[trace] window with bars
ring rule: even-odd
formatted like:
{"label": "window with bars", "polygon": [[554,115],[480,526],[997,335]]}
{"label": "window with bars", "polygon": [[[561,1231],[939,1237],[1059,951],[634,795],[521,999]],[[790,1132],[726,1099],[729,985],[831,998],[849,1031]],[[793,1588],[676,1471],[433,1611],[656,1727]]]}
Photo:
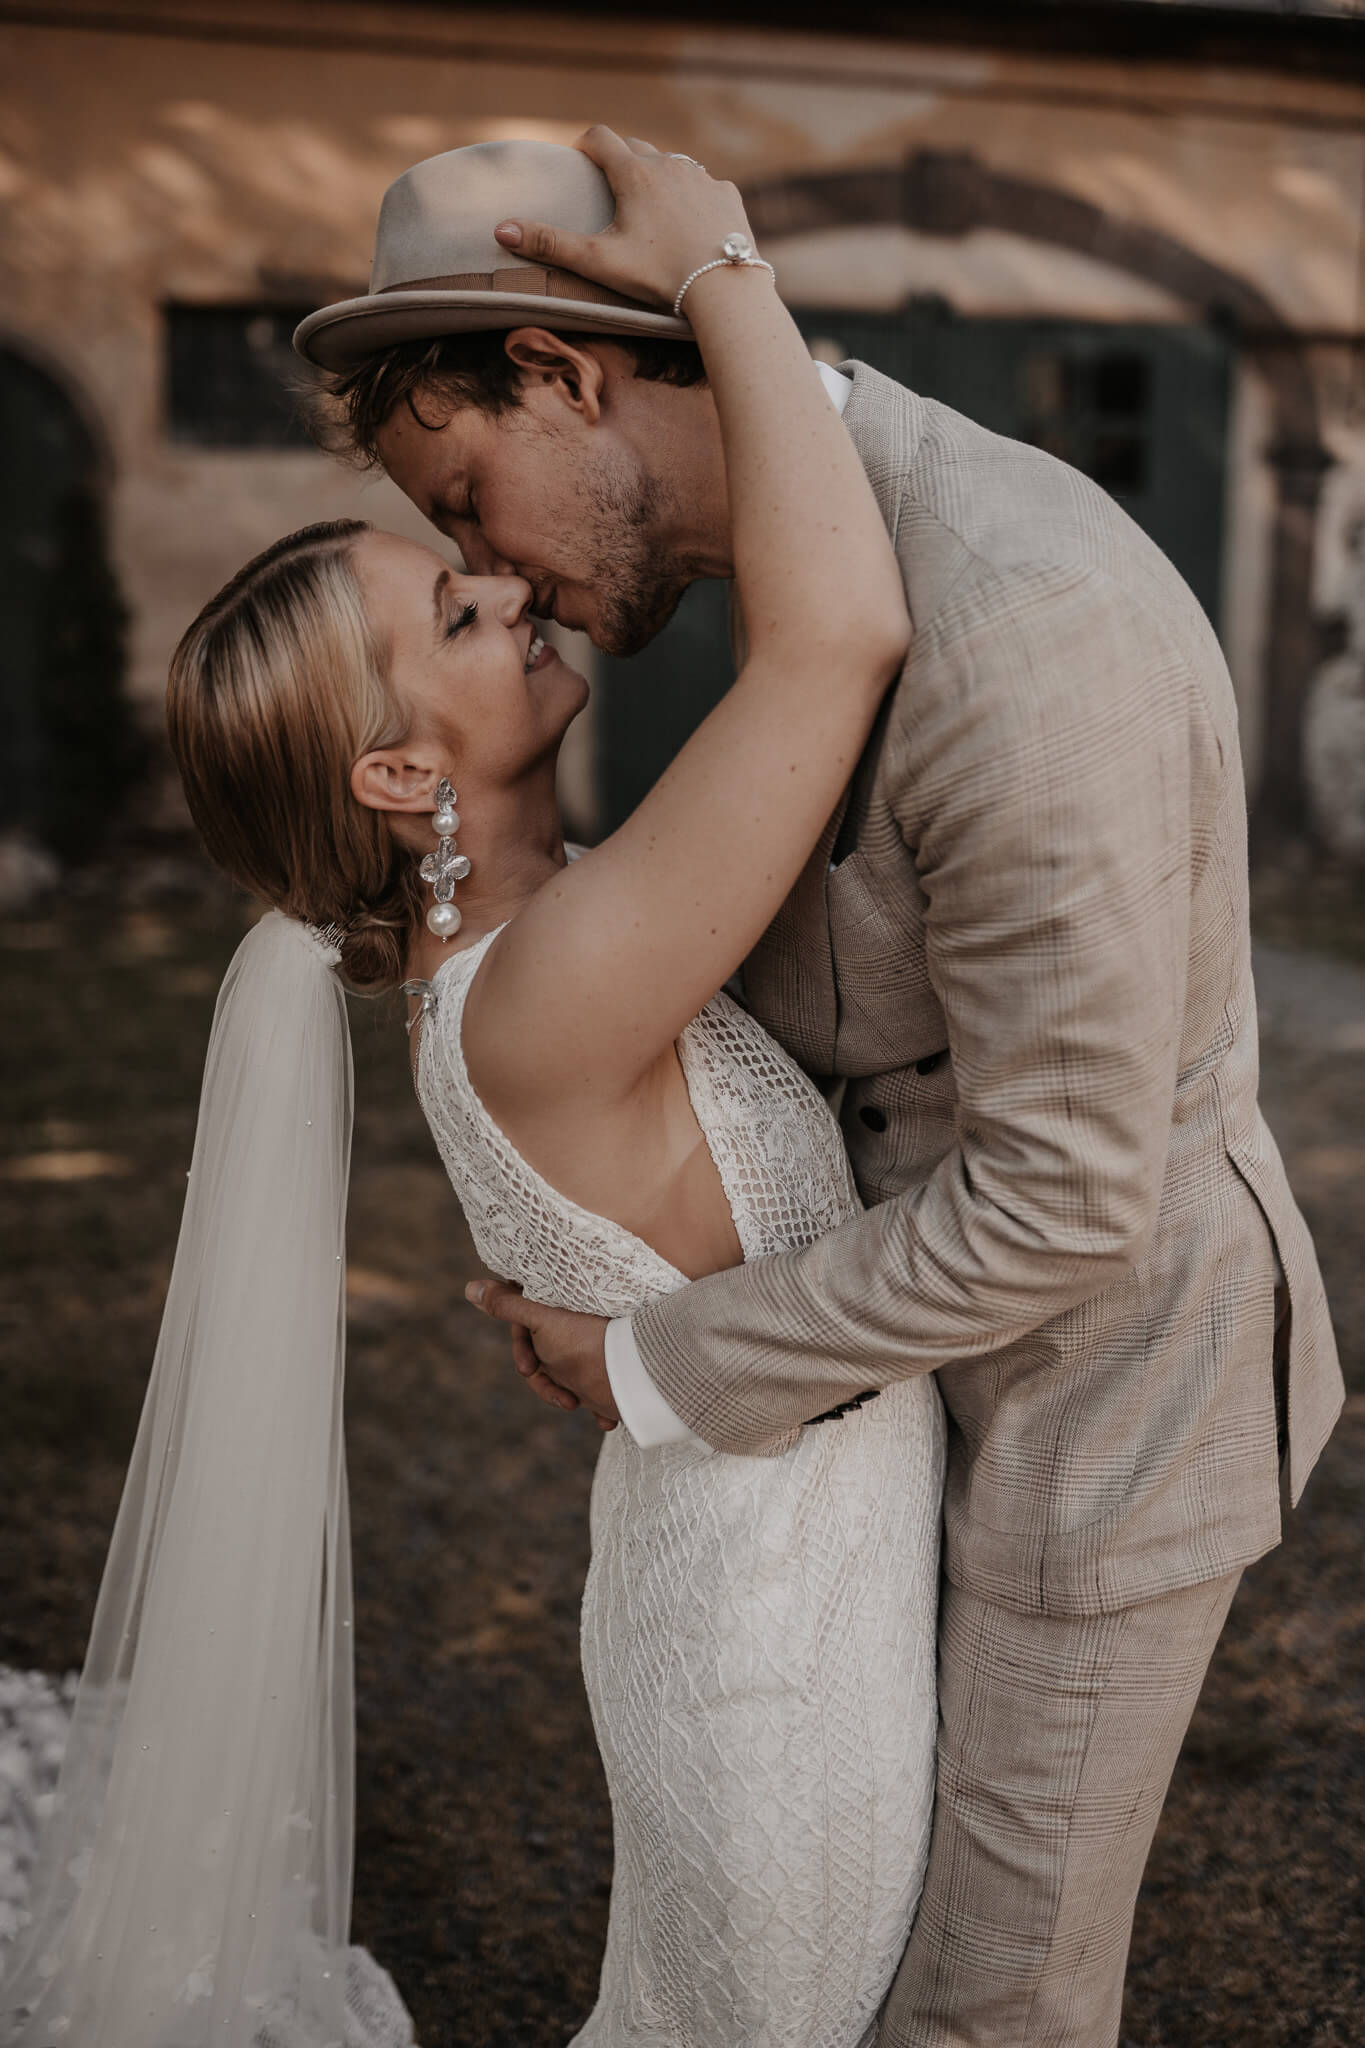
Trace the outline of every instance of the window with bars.
{"label": "window with bars", "polygon": [[1152,381],[1150,361],[1141,354],[1120,348],[1080,357],[1048,348],[1027,354],[1020,365],[1021,437],[1074,465],[1111,493],[1121,495],[1145,491],[1149,479]]}
{"label": "window with bars", "polygon": [[291,347],[292,332],[311,307],[268,303],[212,305],[171,302],[164,307],[165,416],[169,438],[177,444],[218,449],[291,449],[311,446],[303,414],[311,373]]}

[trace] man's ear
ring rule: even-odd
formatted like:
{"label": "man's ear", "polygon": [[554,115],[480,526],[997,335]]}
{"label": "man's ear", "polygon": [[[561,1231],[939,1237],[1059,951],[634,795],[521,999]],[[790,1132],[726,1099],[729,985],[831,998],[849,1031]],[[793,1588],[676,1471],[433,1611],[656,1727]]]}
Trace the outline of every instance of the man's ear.
{"label": "man's ear", "polygon": [[350,785],[353,796],[364,806],[380,811],[420,814],[436,810],[435,791],[445,769],[432,753],[419,747],[374,750],[360,757],[351,770]]}
{"label": "man's ear", "polygon": [[564,400],[590,424],[596,424],[601,414],[606,377],[603,362],[591,346],[579,346],[572,336],[559,335],[540,327],[523,327],[509,331],[504,338],[505,353],[522,371],[526,382],[557,387]]}

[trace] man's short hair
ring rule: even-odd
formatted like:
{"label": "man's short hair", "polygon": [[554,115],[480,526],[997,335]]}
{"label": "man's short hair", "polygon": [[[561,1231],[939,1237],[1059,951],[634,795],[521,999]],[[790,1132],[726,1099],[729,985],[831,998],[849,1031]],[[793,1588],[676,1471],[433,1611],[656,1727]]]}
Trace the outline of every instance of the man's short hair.
{"label": "man's short hair", "polygon": [[[365,467],[378,467],[377,436],[397,406],[403,403],[419,425],[434,431],[444,425],[454,411],[470,406],[496,418],[521,406],[523,370],[506,354],[504,331],[479,331],[403,342],[371,354],[347,370],[330,373],[323,386],[330,402],[319,432],[326,446]],[[573,335],[572,340],[616,347],[633,359],[635,377],[680,388],[706,383],[700,350],[691,341],[609,334]],[[435,403],[419,410],[423,398]]]}

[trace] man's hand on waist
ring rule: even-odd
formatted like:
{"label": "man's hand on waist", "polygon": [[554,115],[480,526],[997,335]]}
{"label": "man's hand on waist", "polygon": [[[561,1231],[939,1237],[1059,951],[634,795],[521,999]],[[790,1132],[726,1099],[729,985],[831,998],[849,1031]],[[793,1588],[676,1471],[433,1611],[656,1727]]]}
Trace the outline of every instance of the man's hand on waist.
{"label": "man's hand on waist", "polygon": [[606,1317],[548,1307],[526,1300],[517,1286],[494,1280],[471,1282],[466,1288],[466,1298],[484,1313],[511,1325],[514,1363],[532,1391],[546,1403],[567,1411],[582,1406],[588,1409],[602,1430],[614,1429],[620,1421],[605,1366]]}

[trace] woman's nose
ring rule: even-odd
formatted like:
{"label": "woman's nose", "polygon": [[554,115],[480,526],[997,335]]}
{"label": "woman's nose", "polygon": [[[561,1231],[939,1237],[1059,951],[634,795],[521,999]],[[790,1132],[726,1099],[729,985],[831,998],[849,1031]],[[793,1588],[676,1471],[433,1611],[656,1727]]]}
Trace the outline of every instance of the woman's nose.
{"label": "woman's nose", "polygon": [[496,575],[485,579],[489,593],[485,600],[501,624],[511,627],[519,623],[524,616],[532,600],[533,594],[532,587],[527,579],[514,573]]}

